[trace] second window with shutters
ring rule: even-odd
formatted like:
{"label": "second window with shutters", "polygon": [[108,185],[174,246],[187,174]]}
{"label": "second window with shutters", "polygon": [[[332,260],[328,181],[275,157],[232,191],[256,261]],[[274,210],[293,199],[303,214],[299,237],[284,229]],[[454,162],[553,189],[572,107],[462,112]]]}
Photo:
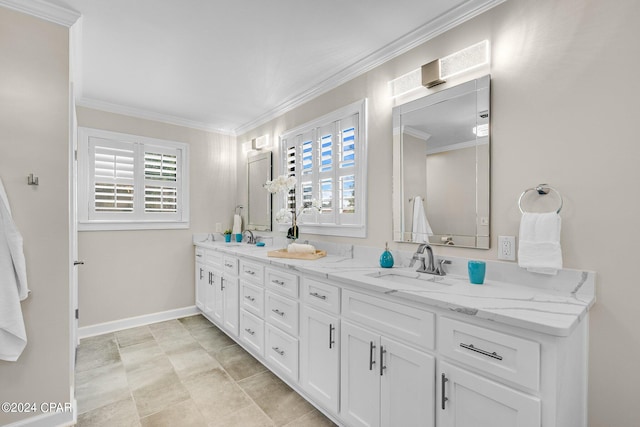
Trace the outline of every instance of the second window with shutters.
{"label": "second window with shutters", "polygon": [[188,145],[181,143],[87,128],[79,128],[78,166],[79,176],[78,207],[79,229],[84,230],[113,229],[175,228],[187,228],[189,223],[188,200]]}
{"label": "second window with shutters", "polygon": [[366,99],[342,108],[287,132],[281,136],[281,146],[283,157],[284,173],[297,179],[296,191],[292,193],[286,207],[290,210],[294,205],[293,197],[295,193],[295,205],[299,207],[314,199],[320,202],[320,211],[307,210],[300,215],[299,222],[302,233],[336,235],[355,237],[366,237],[366,123]]}

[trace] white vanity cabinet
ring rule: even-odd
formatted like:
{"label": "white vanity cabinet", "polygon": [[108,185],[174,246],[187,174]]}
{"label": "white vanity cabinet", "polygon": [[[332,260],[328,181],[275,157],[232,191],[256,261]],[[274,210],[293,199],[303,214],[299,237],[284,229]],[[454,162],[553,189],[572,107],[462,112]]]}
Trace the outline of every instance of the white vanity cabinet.
{"label": "white vanity cabinet", "polygon": [[[583,311],[580,319],[570,327],[551,329],[543,311],[539,320],[518,326],[505,321],[486,320],[472,310],[457,312],[461,307],[437,301],[438,294],[430,295],[436,303],[420,302],[392,291],[387,293],[354,280],[324,273],[322,263],[308,264],[310,271],[281,267],[286,261],[241,255],[233,256],[215,250],[196,248],[196,259],[196,304],[205,315],[294,389],[337,423],[347,427],[410,426],[433,427],[585,427],[587,423],[586,397],[587,371],[588,313]],[[549,308],[549,314],[558,311],[555,304]]]}

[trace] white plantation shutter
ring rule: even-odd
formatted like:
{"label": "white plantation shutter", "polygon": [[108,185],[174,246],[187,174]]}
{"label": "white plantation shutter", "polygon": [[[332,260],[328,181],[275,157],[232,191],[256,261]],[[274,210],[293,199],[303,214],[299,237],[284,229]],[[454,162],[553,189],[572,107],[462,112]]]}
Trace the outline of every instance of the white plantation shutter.
{"label": "white plantation shutter", "polygon": [[91,197],[90,201],[96,213],[107,212],[134,213],[134,179],[135,157],[135,145],[130,143],[111,141],[100,138],[90,138],[89,145],[89,153],[92,166]]}
{"label": "white plantation shutter", "polygon": [[[326,234],[362,237],[366,236],[366,228],[364,211],[366,191],[366,171],[365,167],[366,149],[364,138],[361,128],[364,121],[366,102],[362,101],[351,105],[286,133],[281,137],[286,174],[296,176],[297,180],[296,194],[298,210],[304,203],[315,199],[319,201],[321,206],[320,211],[307,210],[300,216],[301,232],[317,229]],[[292,203],[287,203],[288,208],[292,207]]]}
{"label": "white plantation shutter", "polygon": [[80,127],[78,159],[79,163],[79,229],[188,228],[188,182],[185,178],[189,147],[185,144]]}

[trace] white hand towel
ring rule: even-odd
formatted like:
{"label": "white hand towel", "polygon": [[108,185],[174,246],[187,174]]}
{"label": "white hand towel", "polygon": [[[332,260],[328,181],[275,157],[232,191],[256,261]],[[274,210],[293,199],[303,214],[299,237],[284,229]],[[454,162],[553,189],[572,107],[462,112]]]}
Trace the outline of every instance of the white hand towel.
{"label": "white hand towel", "polygon": [[234,234],[238,234],[242,233],[242,219],[240,215],[239,214],[235,214],[233,223],[232,232]]}
{"label": "white hand towel", "polygon": [[288,245],[287,251],[290,253],[308,253],[313,254],[316,252],[316,248],[312,245],[308,244],[304,244],[292,243]]}
{"label": "white hand towel", "polygon": [[518,258],[519,266],[533,272],[545,274],[555,275],[559,269],[562,269],[562,254],[560,242],[561,224],[561,217],[555,212],[549,213],[524,213],[521,219],[519,240]]}
{"label": "white hand towel", "polygon": [[16,361],[26,346],[27,340],[20,300],[26,299],[28,292],[26,277],[26,267],[23,250],[23,240],[13,221],[6,193],[0,179],[0,360]]}
{"label": "white hand towel", "polygon": [[419,196],[414,197],[413,212],[412,237],[412,242],[421,243],[429,243],[428,236],[434,235],[432,229],[428,221],[426,216],[422,198]]}

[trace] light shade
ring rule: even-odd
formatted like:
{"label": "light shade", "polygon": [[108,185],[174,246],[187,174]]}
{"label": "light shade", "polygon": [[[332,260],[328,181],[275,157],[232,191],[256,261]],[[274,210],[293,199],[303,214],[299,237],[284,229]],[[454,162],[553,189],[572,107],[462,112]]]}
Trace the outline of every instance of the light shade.
{"label": "light shade", "polygon": [[445,80],[454,76],[470,71],[474,69],[489,64],[489,44],[487,40],[483,41],[440,59],[440,79]]}

